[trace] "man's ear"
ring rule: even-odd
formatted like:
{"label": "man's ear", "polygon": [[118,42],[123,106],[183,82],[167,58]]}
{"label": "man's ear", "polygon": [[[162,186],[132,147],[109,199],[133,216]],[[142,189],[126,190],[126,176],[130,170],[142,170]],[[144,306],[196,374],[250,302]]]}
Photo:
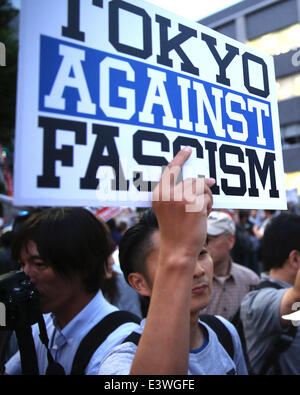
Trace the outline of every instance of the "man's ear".
{"label": "man's ear", "polygon": [[235,235],[230,234],[229,236],[228,234],[228,249],[230,250],[234,247],[235,241]]}
{"label": "man's ear", "polygon": [[128,281],[132,287],[133,288],[141,295],[144,296],[151,296],[151,289],[148,284],[145,278],[142,274],[138,273],[130,273],[128,277]]}
{"label": "man's ear", "polygon": [[292,267],[296,270],[298,271],[300,268],[300,252],[297,250],[292,250],[289,254],[289,262]]}

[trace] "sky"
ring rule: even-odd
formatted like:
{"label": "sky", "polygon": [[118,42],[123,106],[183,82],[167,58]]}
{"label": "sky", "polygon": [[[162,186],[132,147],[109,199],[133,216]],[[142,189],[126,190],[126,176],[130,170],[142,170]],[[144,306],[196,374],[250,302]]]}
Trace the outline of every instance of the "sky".
{"label": "sky", "polygon": [[[193,20],[198,20],[223,9],[228,7],[243,0],[209,0],[211,1],[203,0],[147,0],[150,2],[162,8],[164,8],[177,14],[183,17]],[[20,7],[21,0],[12,0],[13,5],[18,8]]]}

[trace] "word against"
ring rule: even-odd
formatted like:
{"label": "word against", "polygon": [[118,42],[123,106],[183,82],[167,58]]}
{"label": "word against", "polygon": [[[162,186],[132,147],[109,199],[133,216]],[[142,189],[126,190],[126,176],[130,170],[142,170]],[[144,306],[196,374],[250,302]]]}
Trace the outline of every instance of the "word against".
{"label": "word against", "polygon": [[2,67],[6,66],[6,48],[4,43],[0,42],[0,66]]}
{"label": "word against", "polygon": [[6,308],[4,304],[0,302],[0,328],[1,326],[5,327],[6,325]]}
{"label": "word against", "polygon": [[[182,131],[198,136],[269,149],[274,149],[271,112],[269,103],[243,94],[235,93],[231,90],[165,70],[151,67],[143,63],[118,57],[111,57],[108,53],[82,48],[67,46],[58,40],[42,37],[41,54],[43,61],[41,65],[42,71],[42,76],[40,88],[40,111],[55,111],[77,117],[88,116],[96,119],[127,124],[151,127],[158,129]],[[50,54],[53,59],[63,57],[59,69],[52,70],[46,60]],[[64,98],[63,93],[70,87],[75,88],[79,95],[75,97]],[[88,69],[95,70],[95,75],[88,74]],[[161,107],[161,111],[153,111],[156,106]],[[73,72],[72,78],[67,77]],[[55,75],[55,79],[49,77]]]}

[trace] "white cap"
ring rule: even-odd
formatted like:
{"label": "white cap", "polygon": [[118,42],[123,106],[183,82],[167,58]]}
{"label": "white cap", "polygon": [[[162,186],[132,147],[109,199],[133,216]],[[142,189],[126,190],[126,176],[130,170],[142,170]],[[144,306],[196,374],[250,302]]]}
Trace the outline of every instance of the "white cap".
{"label": "white cap", "polygon": [[235,224],[234,220],[230,217],[230,215],[224,212],[216,211],[212,211],[208,217],[207,226],[207,234],[211,236],[216,236],[221,234],[225,232],[227,232],[234,235],[235,233]]}

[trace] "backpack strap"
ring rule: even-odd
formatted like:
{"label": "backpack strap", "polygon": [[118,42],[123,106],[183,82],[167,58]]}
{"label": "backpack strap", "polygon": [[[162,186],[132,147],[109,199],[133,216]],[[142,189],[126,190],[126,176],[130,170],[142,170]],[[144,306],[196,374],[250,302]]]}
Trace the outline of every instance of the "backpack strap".
{"label": "backpack strap", "polygon": [[[225,349],[232,359],[234,359],[234,348],[231,334],[228,329],[216,316],[204,314],[199,316],[200,320],[204,322],[213,329],[217,336],[219,340]],[[122,342],[124,343],[129,342],[134,343],[137,347],[141,336],[142,335],[135,332],[133,332]]]}
{"label": "backpack strap", "polygon": [[261,289],[270,287],[271,288],[280,289],[284,288],[282,286],[272,281],[268,280],[264,280],[255,285],[251,286],[251,291],[254,290],[259,290]]}
{"label": "backpack strap", "polygon": [[0,332],[0,375],[5,373],[6,353],[7,348],[9,344],[10,339],[13,333],[13,331],[11,330],[5,330],[1,329]]}
{"label": "backpack strap", "polygon": [[97,349],[106,339],[112,332],[120,326],[128,322],[140,323],[140,318],[133,314],[129,312],[125,311],[115,311],[105,317],[89,331],[87,335],[83,339],[80,344],[78,348],[73,361],[72,368],[70,375],[85,375],[85,370],[90,360],[94,353]]}
{"label": "backpack strap", "polygon": [[135,333],[137,332],[132,332],[122,343],[122,344],[125,343],[129,342],[134,343],[137,347],[138,345],[140,340],[141,334]]}
{"label": "backpack strap", "polygon": [[234,347],[233,343],[232,336],[229,330],[222,321],[215,316],[213,315],[204,314],[199,316],[200,320],[206,323],[216,334],[220,342],[229,355],[232,360],[234,360]]}

